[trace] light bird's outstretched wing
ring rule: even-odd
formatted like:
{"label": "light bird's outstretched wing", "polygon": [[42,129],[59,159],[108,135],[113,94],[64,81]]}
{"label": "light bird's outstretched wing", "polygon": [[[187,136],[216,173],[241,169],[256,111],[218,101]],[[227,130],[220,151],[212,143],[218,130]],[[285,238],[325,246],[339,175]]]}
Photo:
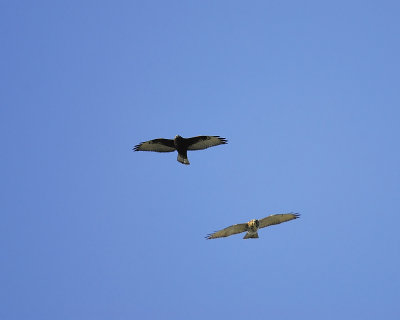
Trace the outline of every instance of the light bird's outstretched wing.
{"label": "light bird's outstretched wing", "polygon": [[207,239],[213,239],[222,237],[226,237],[231,235],[241,233],[247,231],[247,223],[242,223],[240,224],[236,224],[228,227],[219,231],[217,231],[213,233],[206,236]]}
{"label": "light bird's outstretched wing", "polygon": [[171,152],[176,150],[174,144],[174,140],[168,139],[158,138],[160,139],[155,139],[140,143],[133,148],[134,151],[144,151],[163,152]]}
{"label": "light bird's outstretched wing", "polygon": [[259,228],[262,228],[277,224],[279,224],[288,221],[299,218],[300,216],[300,214],[296,213],[287,213],[285,214],[274,214],[259,220],[260,223]]}
{"label": "light bird's outstretched wing", "polygon": [[223,144],[227,144],[227,140],[224,138],[217,136],[195,136],[197,137],[188,138],[188,150],[199,150]]}

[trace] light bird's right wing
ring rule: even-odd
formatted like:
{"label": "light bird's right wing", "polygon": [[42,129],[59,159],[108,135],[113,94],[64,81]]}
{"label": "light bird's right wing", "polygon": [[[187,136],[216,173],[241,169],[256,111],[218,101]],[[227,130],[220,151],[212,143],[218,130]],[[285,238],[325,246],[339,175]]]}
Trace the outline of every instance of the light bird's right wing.
{"label": "light bird's right wing", "polygon": [[228,227],[219,231],[217,231],[211,234],[207,235],[206,239],[213,239],[222,237],[226,237],[231,235],[241,233],[247,231],[247,223],[242,223],[240,224],[236,224]]}
{"label": "light bird's right wing", "polygon": [[164,152],[171,152],[176,150],[174,144],[174,140],[168,139],[158,138],[160,139],[154,139],[149,141],[143,142],[137,145],[132,149],[135,151],[143,151]]}
{"label": "light bird's right wing", "polygon": [[284,214],[279,214],[271,215],[265,218],[259,220],[260,223],[259,228],[262,228],[267,227],[271,225],[279,224],[284,222],[299,218],[300,216],[300,214],[296,213],[288,213]]}

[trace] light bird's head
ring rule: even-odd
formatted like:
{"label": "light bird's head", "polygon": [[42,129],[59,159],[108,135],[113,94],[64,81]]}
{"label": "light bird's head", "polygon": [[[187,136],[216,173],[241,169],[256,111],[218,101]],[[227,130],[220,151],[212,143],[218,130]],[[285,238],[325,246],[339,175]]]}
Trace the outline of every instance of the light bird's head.
{"label": "light bird's head", "polygon": [[250,228],[253,232],[254,231],[258,230],[259,226],[259,220],[255,219],[253,219],[249,221],[248,224],[249,230]]}

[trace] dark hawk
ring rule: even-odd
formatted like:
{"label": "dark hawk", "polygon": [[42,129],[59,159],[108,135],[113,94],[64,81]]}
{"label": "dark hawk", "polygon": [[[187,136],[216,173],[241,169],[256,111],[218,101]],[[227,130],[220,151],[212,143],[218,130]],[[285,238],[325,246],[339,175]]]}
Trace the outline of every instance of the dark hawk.
{"label": "dark hawk", "polygon": [[200,150],[219,145],[228,143],[226,139],[218,136],[199,136],[188,138],[184,138],[178,135],[176,135],[174,139],[167,139],[161,138],[147,141],[141,143],[137,145],[132,149],[135,151],[142,151],[165,152],[172,152],[176,150],[178,153],[177,161],[181,162],[182,164],[189,165],[190,163],[187,156],[187,150]]}

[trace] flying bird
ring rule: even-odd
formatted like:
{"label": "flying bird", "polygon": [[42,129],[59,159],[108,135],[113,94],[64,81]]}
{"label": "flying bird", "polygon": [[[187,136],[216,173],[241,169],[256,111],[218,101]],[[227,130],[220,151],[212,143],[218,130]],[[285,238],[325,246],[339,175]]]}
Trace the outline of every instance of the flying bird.
{"label": "flying bird", "polygon": [[301,214],[295,213],[288,213],[284,214],[277,214],[269,216],[259,220],[253,219],[246,223],[236,224],[215,232],[206,236],[206,239],[212,239],[224,237],[227,237],[231,235],[240,233],[247,232],[243,239],[255,238],[259,238],[258,233],[258,229],[262,228],[288,221],[299,218]]}
{"label": "flying bird", "polygon": [[176,150],[178,153],[177,161],[181,162],[182,164],[189,165],[190,163],[187,156],[187,150],[200,150],[219,145],[228,143],[226,139],[218,136],[199,136],[188,138],[184,138],[178,135],[176,135],[174,139],[165,139],[163,138],[155,139],[140,143],[133,148],[134,151],[142,151],[165,152],[172,152]]}

